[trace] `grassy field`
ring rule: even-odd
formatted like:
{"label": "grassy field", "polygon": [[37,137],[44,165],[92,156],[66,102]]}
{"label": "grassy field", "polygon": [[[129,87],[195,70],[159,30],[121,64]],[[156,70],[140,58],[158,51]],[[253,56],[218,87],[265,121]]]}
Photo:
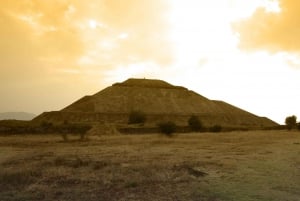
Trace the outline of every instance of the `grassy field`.
{"label": "grassy field", "polygon": [[258,200],[271,201],[300,201],[300,132],[276,131],[249,131],[212,134],[208,133],[178,134],[171,138],[156,134],[150,135],[139,135],[91,136],[89,141],[77,141],[63,142],[59,135],[46,135],[4,136],[0,137],[0,201],[35,200],[73,200],[84,201],[145,200],[153,201],[157,200],[170,201],[184,200],[197,201],[253,201]]}

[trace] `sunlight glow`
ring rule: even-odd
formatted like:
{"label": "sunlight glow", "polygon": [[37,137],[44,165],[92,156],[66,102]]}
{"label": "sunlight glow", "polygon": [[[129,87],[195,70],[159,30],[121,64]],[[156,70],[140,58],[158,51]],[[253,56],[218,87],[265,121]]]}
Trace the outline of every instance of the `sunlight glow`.
{"label": "sunlight glow", "polygon": [[118,39],[127,39],[129,36],[129,34],[124,32],[125,33],[122,33],[118,35]]}
{"label": "sunlight glow", "polygon": [[265,0],[264,3],[264,7],[265,7],[267,12],[274,12],[279,13],[281,10],[279,3],[279,1],[275,1]]}
{"label": "sunlight glow", "polygon": [[[299,64],[296,59],[292,56],[287,57],[278,55],[272,55],[263,51],[254,53],[242,52],[238,47],[239,40],[236,33],[232,29],[232,23],[241,19],[249,17],[260,7],[264,8],[268,12],[280,12],[278,1],[262,0],[253,0],[249,1],[239,0],[218,0],[204,1],[188,0],[184,1],[178,0],[170,0],[172,7],[169,18],[172,25],[170,33],[170,38],[173,44],[175,55],[174,69],[178,72],[171,77],[175,83],[179,83],[214,99],[220,99],[249,110],[259,115],[265,115],[271,117],[278,122],[282,122],[283,120],[279,113],[289,109],[285,107],[280,107],[281,104],[291,91],[284,89],[282,83],[288,83],[292,80],[298,80],[295,76],[299,76],[300,72],[296,73],[285,67],[292,64],[298,66]],[[284,91],[286,95],[274,100],[277,95],[277,90]],[[294,83],[292,90],[296,90],[298,84]],[[268,108],[263,106],[268,104]],[[256,99],[253,97],[261,97]]]}
{"label": "sunlight glow", "polygon": [[114,49],[117,45],[113,40],[107,40],[109,39],[105,40],[104,40],[99,43],[99,47],[101,47],[101,48],[106,50],[110,50]]}
{"label": "sunlight glow", "polygon": [[106,72],[106,77],[110,79],[109,81],[111,82],[115,82],[115,80],[125,80],[131,77],[138,77],[143,78],[141,77],[152,78],[157,78],[159,72],[160,74],[162,73],[160,68],[155,63],[151,62],[137,62],[137,63],[126,65],[118,65],[117,68],[114,69]]}
{"label": "sunlight glow", "polygon": [[92,29],[96,29],[98,25],[97,21],[95,20],[89,20],[89,27]]}
{"label": "sunlight glow", "polygon": [[[202,1],[194,1],[190,0],[183,2],[178,0],[173,2],[173,8],[170,16],[170,20],[173,26],[170,35],[171,40],[173,41],[178,62],[184,64],[194,64],[198,63],[200,57],[211,57],[220,54],[227,54],[228,48],[232,49],[231,45],[237,43],[236,37],[232,33],[230,24],[231,20],[229,6],[226,1],[218,1],[218,7],[216,7],[214,2]],[[211,12],[212,9],[216,12]]]}

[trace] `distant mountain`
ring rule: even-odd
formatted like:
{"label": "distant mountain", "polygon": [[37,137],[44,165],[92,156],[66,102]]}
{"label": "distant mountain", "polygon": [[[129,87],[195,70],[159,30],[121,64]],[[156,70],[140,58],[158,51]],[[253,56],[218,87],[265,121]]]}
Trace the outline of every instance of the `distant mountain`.
{"label": "distant mountain", "polygon": [[0,113],[0,120],[31,120],[36,117],[36,115],[31,113],[21,112],[3,112],[5,113]]}

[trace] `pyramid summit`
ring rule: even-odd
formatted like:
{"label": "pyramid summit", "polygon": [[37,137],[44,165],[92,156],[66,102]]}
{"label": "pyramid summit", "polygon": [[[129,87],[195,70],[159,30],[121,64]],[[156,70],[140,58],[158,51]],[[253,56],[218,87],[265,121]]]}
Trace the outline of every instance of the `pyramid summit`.
{"label": "pyramid summit", "polygon": [[135,79],[131,78],[123,82],[114,84],[91,96],[85,96],[61,110],[60,111],[46,112],[34,119],[34,121],[46,121],[56,123],[67,121],[77,123],[108,123],[127,124],[129,115],[133,111],[142,111],[147,117],[147,124],[154,125],[162,121],[170,120],[175,122],[179,125],[186,125],[188,118],[192,115],[197,115],[201,120],[205,126],[220,125],[224,127],[235,127],[256,128],[277,126],[276,123],[266,118],[257,116],[227,103],[220,101],[211,100],[184,87],[172,85],[162,80],[148,79]]}
{"label": "pyramid summit", "polygon": [[143,79],[131,78],[121,83],[116,83],[112,85],[115,86],[127,86],[138,87],[155,88],[176,88],[176,86],[174,86],[162,80],[152,79]]}

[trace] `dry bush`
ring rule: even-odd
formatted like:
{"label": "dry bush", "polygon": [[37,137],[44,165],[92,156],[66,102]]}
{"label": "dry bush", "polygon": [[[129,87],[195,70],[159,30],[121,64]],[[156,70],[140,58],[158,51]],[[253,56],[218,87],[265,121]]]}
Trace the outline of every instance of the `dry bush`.
{"label": "dry bush", "polygon": [[202,123],[197,116],[193,115],[189,118],[188,123],[188,124],[192,131],[200,131],[203,127]]}
{"label": "dry bush", "polygon": [[297,126],[296,119],[297,121],[297,117],[294,115],[286,117],[285,122],[286,125],[288,130],[290,130],[296,127]]}
{"label": "dry bush", "polygon": [[162,133],[168,136],[172,136],[173,133],[176,132],[176,125],[175,123],[171,121],[166,121],[168,122],[163,122],[158,125],[161,132]]}

